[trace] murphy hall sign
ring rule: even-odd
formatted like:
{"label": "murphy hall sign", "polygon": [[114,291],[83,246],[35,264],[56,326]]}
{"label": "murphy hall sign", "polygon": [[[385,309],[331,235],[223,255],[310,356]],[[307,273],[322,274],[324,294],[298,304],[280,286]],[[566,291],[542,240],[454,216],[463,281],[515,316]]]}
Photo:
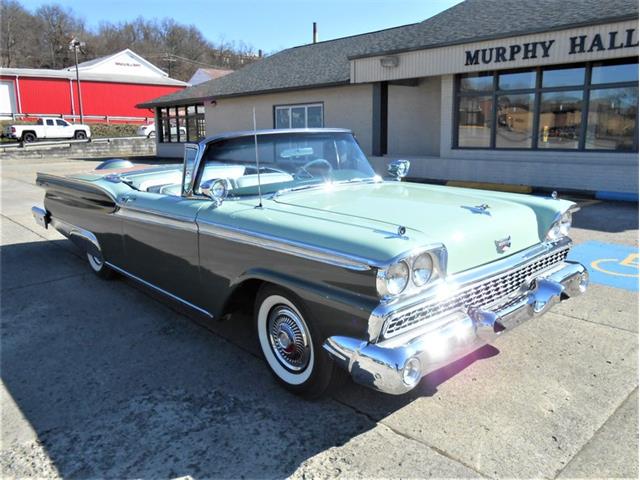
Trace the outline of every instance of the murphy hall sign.
{"label": "murphy hall sign", "polygon": [[557,39],[553,39],[514,43],[470,50],[465,50],[465,66],[498,63],[515,62],[521,60],[529,60],[549,58],[554,54],[553,49],[564,49],[564,54],[573,55],[635,48],[639,46],[637,28],[628,28],[623,30],[613,30],[602,33],[584,34],[578,34],[570,36],[560,43]]}

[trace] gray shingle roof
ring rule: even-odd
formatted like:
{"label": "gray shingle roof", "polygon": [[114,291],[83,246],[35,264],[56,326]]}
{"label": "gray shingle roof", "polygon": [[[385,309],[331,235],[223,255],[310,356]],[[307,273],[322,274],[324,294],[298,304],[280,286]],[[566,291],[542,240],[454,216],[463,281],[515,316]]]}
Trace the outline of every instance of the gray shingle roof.
{"label": "gray shingle roof", "polygon": [[140,105],[146,107],[185,103],[195,100],[254,94],[272,91],[307,88],[349,83],[350,78],[349,59],[377,54],[436,47],[473,41],[546,31],[581,25],[604,23],[619,19],[638,18],[638,0],[467,0],[419,23],[287,49],[249,65],[231,74]]}

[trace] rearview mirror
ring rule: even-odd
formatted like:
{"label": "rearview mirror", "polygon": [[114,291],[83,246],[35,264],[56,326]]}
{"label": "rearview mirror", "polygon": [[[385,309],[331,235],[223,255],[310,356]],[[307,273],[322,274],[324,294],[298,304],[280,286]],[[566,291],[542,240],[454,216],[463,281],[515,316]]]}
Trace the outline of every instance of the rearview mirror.
{"label": "rearview mirror", "polygon": [[215,202],[217,206],[221,205],[226,197],[228,193],[228,185],[227,180],[223,179],[210,179],[205,181],[201,183],[200,189],[201,193]]}
{"label": "rearview mirror", "polygon": [[410,162],[407,160],[394,160],[388,164],[387,170],[390,175],[399,181],[407,175],[410,167]]}

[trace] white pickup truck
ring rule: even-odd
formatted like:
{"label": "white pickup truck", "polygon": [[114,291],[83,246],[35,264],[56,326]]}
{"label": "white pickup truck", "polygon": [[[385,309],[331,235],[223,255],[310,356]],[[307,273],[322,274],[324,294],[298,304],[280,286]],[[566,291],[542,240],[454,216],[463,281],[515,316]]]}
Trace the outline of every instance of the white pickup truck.
{"label": "white pickup truck", "polygon": [[57,118],[46,118],[39,118],[35,124],[15,125],[10,125],[6,127],[2,133],[3,137],[16,139],[28,143],[41,139],[69,139],[73,138],[79,140],[91,138],[91,132],[89,126],[84,124],[72,124],[63,119]]}

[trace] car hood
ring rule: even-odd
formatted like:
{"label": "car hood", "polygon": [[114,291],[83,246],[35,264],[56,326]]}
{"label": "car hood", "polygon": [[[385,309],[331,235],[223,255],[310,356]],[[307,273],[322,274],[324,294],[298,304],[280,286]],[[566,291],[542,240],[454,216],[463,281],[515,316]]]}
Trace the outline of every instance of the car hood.
{"label": "car hood", "polygon": [[[350,224],[370,227],[377,225],[388,232],[397,232],[402,225],[406,230],[404,236],[413,241],[408,247],[414,248],[431,243],[443,243],[448,250],[448,273],[455,273],[508,256],[540,242],[540,233],[547,230],[539,225],[540,219],[532,206],[514,199],[528,197],[510,194],[497,195],[493,192],[401,182],[384,182],[382,183],[339,185],[331,187],[293,192],[276,197],[273,203],[290,212],[331,221],[336,229],[342,228],[338,219]],[[512,245],[503,252],[495,243],[509,239]],[[379,237],[378,242],[384,242],[386,237]]]}

